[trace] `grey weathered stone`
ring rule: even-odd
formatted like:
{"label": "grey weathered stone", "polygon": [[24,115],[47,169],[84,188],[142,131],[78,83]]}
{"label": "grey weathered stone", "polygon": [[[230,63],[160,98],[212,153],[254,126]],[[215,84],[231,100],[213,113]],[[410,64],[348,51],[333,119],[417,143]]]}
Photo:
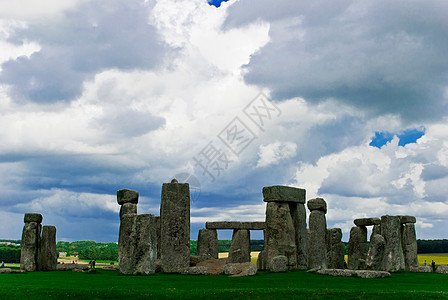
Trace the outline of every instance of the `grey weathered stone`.
{"label": "grey weathered stone", "polygon": [[224,266],[223,273],[227,275],[232,275],[232,277],[251,276],[256,274],[257,270],[257,268],[255,264],[251,262],[245,262],[243,263],[229,263]]}
{"label": "grey weathered stone", "polygon": [[271,259],[270,264],[270,271],[273,272],[277,273],[280,272],[285,272],[288,270],[288,266],[287,265],[288,261],[287,257],[282,255],[283,256],[276,256]]}
{"label": "grey weathered stone", "polygon": [[401,234],[401,224],[399,216],[391,216],[387,215],[381,217],[381,232],[386,242],[385,251],[383,262],[383,270],[390,272],[394,272],[401,271],[405,270],[405,263],[403,251],[402,247]]}
{"label": "grey weathered stone", "polygon": [[123,274],[134,274],[135,270],[135,263],[133,258],[133,254],[135,250],[136,228],[136,222],[137,214],[128,214],[122,216],[120,226],[119,232],[118,249],[120,272]]}
{"label": "grey weathered stone", "polygon": [[344,255],[344,246],[341,240],[342,238],[342,230],[339,228],[332,228],[327,230],[327,235],[326,239],[327,247],[327,268],[332,269],[344,269],[345,264]]}
{"label": "grey weathered stone", "polygon": [[419,273],[428,273],[432,272],[432,270],[431,266],[419,266],[417,267],[412,267],[410,268],[410,272]]}
{"label": "grey weathered stone", "polygon": [[201,267],[206,267],[209,275],[219,275],[223,273],[224,267],[225,266],[227,262],[227,258],[224,258],[220,259],[211,259],[203,261],[197,264],[196,266]]}
{"label": "grey weathered stone", "polygon": [[381,222],[380,218],[359,218],[354,220],[354,224],[357,226],[368,226],[377,225],[381,223]]}
{"label": "grey weathered stone", "polygon": [[82,271],[89,270],[89,265],[85,264],[58,264],[56,268],[56,270],[61,271],[72,271],[76,269]]}
{"label": "grey weathered stone", "polygon": [[[288,258],[288,268],[296,268],[297,264],[297,249],[295,239],[295,231],[293,222],[288,203],[286,202],[268,202],[266,206],[266,221],[265,240],[266,238],[265,250],[267,250],[267,261],[269,265],[272,257],[283,255]],[[270,270],[270,265],[267,266]]]}
{"label": "grey weathered stone", "polygon": [[381,271],[361,270],[339,269],[323,269],[316,272],[323,275],[327,275],[339,277],[350,277],[371,278],[383,278],[390,277],[390,273],[388,272]]}
{"label": "grey weathered stone", "polygon": [[195,266],[201,262],[211,258],[204,257],[206,256],[190,255],[190,267]]}
{"label": "grey weathered stone", "polygon": [[126,203],[131,203],[136,204],[138,203],[139,193],[136,191],[128,189],[122,189],[117,191],[117,201],[119,205],[122,205]]}
{"label": "grey weathered stone", "polygon": [[448,265],[442,265],[437,267],[435,272],[437,273],[448,274]]}
{"label": "grey weathered stone", "polygon": [[135,246],[133,256],[135,263],[135,269],[134,274],[142,274],[147,275],[155,273],[157,257],[157,238],[156,217],[151,214],[142,214],[137,216],[135,220],[136,222]]}
{"label": "grey weathered stone", "polygon": [[56,226],[43,226],[42,231],[42,237],[40,241],[39,248],[38,259],[39,257],[38,269],[40,270],[47,271],[56,270],[57,261],[56,238]]}
{"label": "grey weathered stone", "polygon": [[206,267],[202,266],[193,266],[186,269],[182,272],[182,274],[189,275],[208,275],[208,271]]}
{"label": "grey weathered stone", "polygon": [[23,273],[26,271],[22,270],[16,270],[9,268],[0,268],[0,273]]}
{"label": "grey weathered stone", "polygon": [[415,228],[414,223],[407,223],[403,225],[402,234],[402,243],[403,251],[405,262],[405,269],[410,271],[410,268],[419,266],[417,255],[417,244]]}
{"label": "grey weathered stone", "polygon": [[230,246],[228,259],[230,263],[242,263],[251,261],[250,252],[250,234],[249,230],[241,229],[237,229],[233,231],[232,239],[231,246]]}
{"label": "grey weathered stone", "polygon": [[161,257],[161,221],[160,216],[155,216],[154,219],[156,229],[157,239],[157,258],[160,259]]}
{"label": "grey weathered stone", "polygon": [[200,229],[199,231],[197,245],[197,250],[198,256],[204,257],[207,259],[212,258],[217,259],[218,257],[218,240],[217,233],[216,229]]}
{"label": "grey weathered stone", "polygon": [[400,218],[400,222],[401,224],[410,223],[416,223],[416,218],[413,216],[405,215],[401,215],[399,216]]}
{"label": "grey weathered stone", "polygon": [[366,260],[366,265],[367,269],[374,270],[381,270],[383,266],[383,261],[385,246],[385,240],[382,235],[378,234],[372,234],[370,241],[370,244]]}
{"label": "grey weathered stone", "polygon": [[113,271],[119,271],[119,266],[117,265],[109,265],[111,266],[106,266],[102,267],[102,270]]}
{"label": "grey weathered stone", "polygon": [[20,269],[26,271],[34,271],[38,270],[38,253],[39,243],[40,239],[41,225],[36,222],[26,222],[23,228],[21,246],[21,250]]}
{"label": "grey weathered stone", "polygon": [[312,199],[307,202],[308,207],[311,211],[309,218],[309,227],[308,250],[308,269],[327,269],[326,255],[327,257],[326,248],[326,235],[327,233],[325,211],[326,213],[326,202],[321,198],[315,198],[317,199]]}
{"label": "grey weathered stone", "polygon": [[263,197],[265,202],[293,202],[305,204],[306,190],[304,189],[292,187],[284,186],[276,185],[278,186],[273,186],[263,187]]}
{"label": "grey weathered stone", "polygon": [[378,225],[374,225],[372,230],[371,237],[375,234],[377,234],[381,235],[381,226],[379,223]]}
{"label": "grey weathered stone", "polygon": [[351,228],[348,246],[348,269],[354,270],[365,269],[365,264],[367,256],[368,249],[367,242],[367,228],[363,226],[357,226]]}
{"label": "grey weathered stone", "polygon": [[119,216],[120,214],[120,219],[121,219],[123,215],[128,214],[137,214],[137,204],[131,203],[125,203],[121,206]]}
{"label": "grey weathered stone", "polygon": [[259,254],[257,260],[257,269],[260,270],[267,270],[266,253],[265,249],[264,251],[263,249]]}
{"label": "grey weathered stone", "polygon": [[35,213],[25,213],[24,218],[24,223],[33,222],[35,222],[39,224],[42,223],[43,218],[41,214]]}
{"label": "grey weathered stone", "polygon": [[181,183],[173,182],[163,184],[162,189],[160,213],[161,219],[160,223],[161,229],[161,251],[162,271],[168,273],[180,273],[189,267],[190,257],[190,196],[188,183]]}
{"label": "grey weathered stone", "polygon": [[206,229],[238,229],[257,230],[261,230],[265,229],[265,222],[260,221],[258,222],[249,222],[229,221],[219,221],[215,222],[206,222]]}
{"label": "grey weathered stone", "polygon": [[308,209],[311,211],[317,210],[322,211],[326,214],[327,210],[327,205],[324,199],[322,198],[316,198],[308,200],[307,205]]}
{"label": "grey weathered stone", "polygon": [[290,211],[295,231],[295,240],[297,256],[297,269],[307,270],[307,258],[308,254],[307,237],[306,211],[304,204],[300,203],[289,203]]}

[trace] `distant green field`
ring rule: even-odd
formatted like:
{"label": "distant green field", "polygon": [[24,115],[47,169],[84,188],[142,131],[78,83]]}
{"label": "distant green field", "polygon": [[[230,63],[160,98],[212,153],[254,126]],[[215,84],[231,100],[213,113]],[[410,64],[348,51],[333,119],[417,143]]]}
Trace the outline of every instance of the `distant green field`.
{"label": "distant green field", "polygon": [[402,273],[392,274],[392,278],[378,279],[346,278],[325,276],[303,271],[298,271],[283,273],[258,272],[256,276],[235,278],[231,278],[223,275],[217,276],[195,276],[167,274],[158,274],[150,276],[124,276],[115,271],[107,271],[99,270],[95,273],[79,273],[58,271],[52,272],[32,272],[21,274],[0,274],[0,299],[22,299],[26,298],[39,299],[82,298],[92,299],[149,298],[202,299],[207,298],[230,299],[292,299],[306,298],[321,299],[399,299],[448,298],[448,275],[432,273]]}

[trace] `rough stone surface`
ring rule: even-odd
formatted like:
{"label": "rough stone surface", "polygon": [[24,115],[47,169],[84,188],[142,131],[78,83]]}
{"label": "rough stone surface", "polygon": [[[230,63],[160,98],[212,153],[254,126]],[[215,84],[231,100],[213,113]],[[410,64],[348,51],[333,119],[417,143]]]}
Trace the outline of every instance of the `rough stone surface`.
{"label": "rough stone surface", "polygon": [[435,272],[437,273],[448,274],[448,266],[446,265],[442,265],[437,267]]}
{"label": "rough stone surface", "polygon": [[[267,261],[269,265],[272,257],[283,255],[288,258],[288,268],[296,268],[297,264],[297,249],[295,239],[295,232],[294,225],[290,211],[289,204],[286,202],[268,202],[266,206],[266,211],[265,250],[267,250]],[[270,270],[270,265],[267,266]]]}
{"label": "rough stone surface", "polygon": [[307,237],[306,210],[305,205],[301,203],[289,203],[290,211],[292,218],[293,224],[295,231],[295,238],[297,258],[297,269],[307,270],[307,256],[308,254]]}
{"label": "rough stone surface", "polygon": [[119,270],[119,266],[117,265],[112,265],[110,266],[105,266],[101,269],[103,270],[112,271],[117,271]]}
{"label": "rough stone surface", "polygon": [[381,270],[383,265],[383,261],[385,246],[385,239],[379,234],[372,234],[370,241],[370,244],[369,249],[367,254],[366,265],[367,269],[372,270]]}
{"label": "rough stone surface", "polygon": [[117,201],[119,205],[124,205],[122,204],[129,203],[138,204],[139,193],[136,191],[128,189],[122,189],[117,191]]}
{"label": "rough stone surface", "polygon": [[[326,256],[327,256],[326,249],[326,235],[327,233],[325,211],[326,211],[326,204],[324,200],[320,198],[315,198],[316,201],[308,200],[308,207],[310,208],[310,203],[318,203],[319,205],[311,204],[311,207],[313,207],[309,216],[309,227],[308,250],[308,269],[327,269]],[[314,209],[314,207],[325,208],[325,210],[321,209]]]}
{"label": "rough stone surface", "polygon": [[24,220],[25,223],[31,222],[35,222],[39,224],[42,223],[43,218],[41,214],[35,213],[25,213]]}
{"label": "rough stone surface", "polygon": [[324,199],[322,198],[316,198],[308,200],[307,205],[308,209],[311,211],[317,210],[322,211],[325,213],[327,212],[327,205]]}
{"label": "rough stone surface", "polygon": [[399,216],[400,218],[400,222],[401,224],[410,223],[416,223],[416,218],[413,216],[405,215],[401,215]]}
{"label": "rough stone surface", "polygon": [[379,223],[378,225],[374,225],[372,230],[371,237],[376,234],[382,235],[381,234],[381,226]]}
{"label": "rough stone surface", "polygon": [[229,263],[224,266],[223,273],[226,275],[232,275],[232,277],[251,276],[256,274],[257,270],[257,268],[255,264],[251,262],[245,262],[243,263]]}
{"label": "rough stone surface", "polygon": [[419,273],[428,273],[432,272],[432,270],[431,266],[419,266],[417,267],[412,267],[410,268],[410,272]]}
{"label": "rough stone surface", "polygon": [[284,186],[276,185],[278,186],[273,186],[263,187],[263,197],[265,202],[293,202],[300,203],[304,204],[306,200],[306,190],[304,189],[292,187]]}
{"label": "rough stone surface", "polygon": [[154,219],[155,224],[156,228],[157,240],[157,258],[160,259],[161,257],[161,251],[160,253],[161,245],[161,225],[160,216],[155,216]]}
{"label": "rough stone surface", "polygon": [[403,225],[402,234],[402,243],[403,251],[405,262],[405,270],[409,270],[413,267],[418,267],[419,265],[417,254],[417,244],[415,228],[414,223],[407,223]]}
{"label": "rough stone surface", "polygon": [[240,229],[236,229],[233,233],[231,245],[229,251],[229,255],[228,257],[229,263],[242,263],[251,261],[250,252],[250,234],[249,230]]}
{"label": "rough stone surface", "polygon": [[189,275],[208,275],[208,270],[206,267],[202,266],[195,266],[185,269],[182,273],[182,274]]}
{"label": "rough stone surface", "polygon": [[168,273],[180,273],[189,267],[190,259],[190,195],[188,183],[164,183],[162,189],[160,213],[161,219],[160,223],[161,229],[161,253],[162,271]]}
{"label": "rough stone surface", "polygon": [[227,262],[227,258],[223,258],[221,259],[212,259],[203,261],[197,264],[198,267],[206,267],[209,275],[219,275],[223,274],[224,266],[225,266]]}
{"label": "rough stone surface", "polygon": [[218,257],[218,238],[216,229],[200,229],[199,231],[197,245],[197,250],[198,256],[204,257],[207,259],[212,258],[217,259]]}
{"label": "rough stone surface", "polygon": [[357,226],[351,228],[348,246],[348,268],[352,270],[356,270],[365,269],[366,267],[365,263],[366,261],[368,249],[367,242],[367,228],[363,226]]}
{"label": "rough stone surface", "polygon": [[327,268],[334,269],[344,269],[345,264],[344,255],[344,246],[341,240],[342,238],[342,230],[339,228],[332,228],[327,230],[327,235],[326,239],[327,247]]}
{"label": "rough stone surface", "polygon": [[21,246],[21,250],[20,269],[26,271],[34,271],[38,270],[38,247],[40,239],[41,225],[36,222],[26,222],[23,228]]}
{"label": "rough stone surface", "polygon": [[206,229],[238,229],[257,230],[261,230],[265,229],[265,222],[260,221],[258,222],[249,222],[229,221],[220,221],[216,222],[206,222]]}
{"label": "rough stone surface", "polygon": [[56,270],[61,271],[71,271],[75,269],[84,270],[89,270],[89,266],[86,264],[58,264],[56,268]]}
{"label": "rough stone surface", "polygon": [[199,263],[205,260],[209,259],[210,258],[203,257],[196,255],[190,255],[190,267],[195,266]]}
{"label": "rough stone surface", "polygon": [[390,273],[388,272],[381,271],[361,270],[339,269],[323,269],[316,272],[323,275],[327,275],[339,277],[350,277],[371,278],[383,278],[390,277]]}
{"label": "rough stone surface", "polygon": [[382,270],[390,272],[394,272],[401,271],[405,270],[405,261],[402,247],[401,234],[401,224],[399,216],[391,216],[387,215],[381,217],[381,233],[384,238],[386,243],[385,248],[385,252],[383,262],[383,266]]}
{"label": "rough stone surface", "polygon": [[123,274],[134,274],[135,269],[133,257],[133,254],[135,250],[136,223],[137,215],[135,214],[122,215],[119,232],[118,249],[120,272]]}
{"label": "rough stone surface", "polygon": [[267,251],[263,250],[259,253],[257,261],[257,269],[260,270],[267,270],[266,253],[266,252]]}
{"label": "rough stone surface", "polygon": [[56,238],[56,226],[43,226],[42,233],[42,237],[40,241],[38,257],[39,259],[38,269],[44,271],[49,271],[56,270],[57,262]]}
{"label": "rough stone surface", "polygon": [[125,203],[121,206],[119,216],[120,214],[120,219],[121,219],[123,215],[130,214],[137,214],[137,204],[131,203]]}
{"label": "rough stone surface", "polygon": [[376,225],[380,224],[381,221],[380,218],[359,218],[354,220],[354,224],[357,226],[369,226]]}
{"label": "rough stone surface", "polygon": [[270,264],[270,271],[273,272],[277,273],[278,272],[285,272],[289,269],[288,268],[287,264],[288,260],[286,256],[276,256],[272,258]]}
{"label": "rough stone surface", "polygon": [[0,268],[0,273],[23,273],[26,271],[22,270],[15,270],[8,268]]}

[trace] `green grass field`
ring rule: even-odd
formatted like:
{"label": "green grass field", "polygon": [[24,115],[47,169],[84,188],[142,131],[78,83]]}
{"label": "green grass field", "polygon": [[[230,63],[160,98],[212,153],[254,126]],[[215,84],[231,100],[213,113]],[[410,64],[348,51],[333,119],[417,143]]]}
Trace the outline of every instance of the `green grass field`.
{"label": "green grass field", "polygon": [[435,299],[448,298],[448,275],[432,273],[393,273],[391,278],[377,279],[346,278],[325,276],[303,271],[298,271],[283,273],[258,272],[256,276],[235,278],[231,278],[223,275],[217,276],[201,276],[165,274],[157,274],[149,276],[124,276],[115,271],[107,271],[99,270],[95,273],[77,273],[68,271],[40,272],[32,272],[20,274],[0,274],[0,299],[50,299],[69,298],[108,299],[131,298],[157,298],[198,299],[208,298],[229,299],[241,298],[260,299],[296,299],[303,298],[326,299],[420,299],[424,298]]}

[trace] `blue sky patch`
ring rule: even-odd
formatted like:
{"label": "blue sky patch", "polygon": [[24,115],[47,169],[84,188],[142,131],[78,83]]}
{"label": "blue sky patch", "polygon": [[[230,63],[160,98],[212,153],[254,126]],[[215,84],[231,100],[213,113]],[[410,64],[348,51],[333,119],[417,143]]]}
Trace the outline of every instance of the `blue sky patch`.
{"label": "blue sky patch", "polygon": [[210,4],[208,5],[212,5],[218,8],[218,6],[219,8],[222,2],[226,2],[229,0],[211,0],[207,2]]}
{"label": "blue sky patch", "polygon": [[425,134],[425,128],[414,128],[412,129],[407,129],[403,131],[395,132],[386,132],[388,131],[380,132],[375,132],[375,136],[373,137],[371,143],[368,145],[375,147],[380,148],[388,142],[392,140],[395,135],[399,138],[399,146],[404,146],[410,143],[414,143],[421,137]]}

